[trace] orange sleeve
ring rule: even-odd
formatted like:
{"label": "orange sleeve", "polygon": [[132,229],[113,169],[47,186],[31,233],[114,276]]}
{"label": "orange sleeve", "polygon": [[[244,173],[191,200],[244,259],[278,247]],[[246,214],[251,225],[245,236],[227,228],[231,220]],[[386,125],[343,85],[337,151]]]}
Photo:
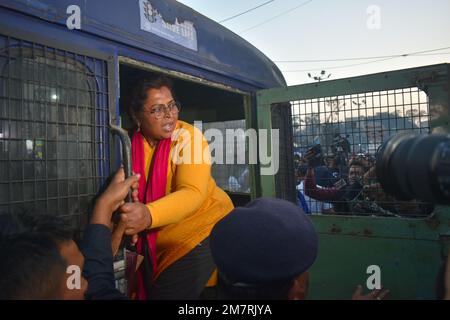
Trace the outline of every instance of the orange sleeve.
{"label": "orange sleeve", "polygon": [[[192,127],[189,131],[191,138],[185,143],[181,153],[190,154],[190,163],[187,161],[176,165],[173,182],[172,192],[164,197],[152,203],[147,204],[152,218],[152,223],[151,228],[156,228],[179,222],[197,211],[207,198],[208,190],[208,184],[211,177],[211,171],[209,147],[201,132],[197,129]],[[201,151],[200,163],[195,164],[194,152],[197,152],[197,159],[199,155]],[[201,148],[195,145],[195,136],[201,143]],[[198,130],[194,136],[194,130]],[[190,145],[190,149],[185,147]]]}

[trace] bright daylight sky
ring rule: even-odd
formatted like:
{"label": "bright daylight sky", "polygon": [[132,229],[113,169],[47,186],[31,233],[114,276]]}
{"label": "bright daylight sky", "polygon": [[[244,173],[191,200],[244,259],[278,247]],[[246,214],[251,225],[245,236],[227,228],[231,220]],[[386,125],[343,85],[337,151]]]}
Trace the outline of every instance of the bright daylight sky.
{"label": "bright daylight sky", "polygon": [[[289,85],[313,82],[307,74],[318,75],[323,68],[332,74],[330,79],[335,79],[399,69],[441,63],[450,62],[450,0],[421,1],[417,0],[277,0],[222,24],[240,35],[259,49],[278,65]],[[249,0],[245,1],[231,0],[224,1],[212,0],[177,0],[216,21],[223,20],[269,1],[267,0]],[[379,57],[361,60],[284,63],[277,61],[294,60],[330,60],[369,57]],[[385,60],[384,56],[399,55],[447,48],[408,57],[402,57]],[[376,6],[375,10],[379,10],[379,16],[373,11],[367,13],[371,6]]]}

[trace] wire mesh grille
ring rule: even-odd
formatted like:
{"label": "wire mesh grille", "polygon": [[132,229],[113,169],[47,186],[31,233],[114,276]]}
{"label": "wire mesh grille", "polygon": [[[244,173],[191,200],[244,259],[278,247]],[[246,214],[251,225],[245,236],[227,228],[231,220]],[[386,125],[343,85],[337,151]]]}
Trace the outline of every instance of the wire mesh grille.
{"label": "wire mesh grille", "polygon": [[293,146],[292,148],[293,140],[291,135],[292,129],[293,131],[290,121],[291,117],[291,113],[289,108],[289,104],[273,104],[271,107],[271,111],[272,129],[279,129],[279,139],[284,142],[278,145],[280,146],[279,154],[279,169],[275,176],[276,197],[290,201],[294,203],[296,199],[295,188],[295,180],[290,173],[293,172],[294,162],[291,156],[293,152]]}
{"label": "wire mesh grille", "polygon": [[[225,190],[232,192],[247,193],[251,193],[250,178],[250,171],[248,161],[248,150],[247,141],[244,134],[246,129],[245,120],[234,120],[232,121],[216,122],[204,123],[203,126],[204,131],[211,129],[219,131],[225,139],[222,150],[213,150],[212,154],[213,164],[211,170],[213,176],[218,186]],[[245,150],[245,154],[244,163],[239,163],[240,150]],[[227,139],[227,131],[232,131],[232,139]],[[232,160],[232,163],[227,163],[227,160]]]}
{"label": "wire mesh grille", "polygon": [[[302,100],[291,102],[293,130],[294,155],[297,169],[297,186],[299,201],[313,214],[328,213],[365,214],[395,216],[420,216],[429,214],[432,209],[431,205],[416,201],[410,202],[400,202],[386,195],[377,183],[375,172],[375,156],[378,149],[387,138],[401,132],[430,133],[430,118],[428,96],[416,87],[395,90]],[[304,155],[309,151],[317,154],[314,175],[307,171]],[[351,163],[360,164],[352,170]]]}
{"label": "wire mesh grille", "polygon": [[86,221],[89,203],[109,172],[109,147],[107,127],[108,115],[108,75],[105,61],[0,35],[0,210],[9,212],[28,211],[70,216],[79,227]]}

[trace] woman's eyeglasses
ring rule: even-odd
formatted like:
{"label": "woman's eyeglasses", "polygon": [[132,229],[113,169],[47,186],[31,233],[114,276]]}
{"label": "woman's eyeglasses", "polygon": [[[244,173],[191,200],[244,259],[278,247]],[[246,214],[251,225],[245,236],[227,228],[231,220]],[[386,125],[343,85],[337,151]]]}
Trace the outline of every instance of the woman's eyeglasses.
{"label": "woman's eyeglasses", "polygon": [[142,112],[147,113],[151,113],[154,118],[159,119],[163,118],[166,113],[167,113],[173,116],[177,115],[181,109],[181,104],[177,101],[172,101],[167,104],[168,105],[162,104],[153,105],[150,110],[145,110]]}

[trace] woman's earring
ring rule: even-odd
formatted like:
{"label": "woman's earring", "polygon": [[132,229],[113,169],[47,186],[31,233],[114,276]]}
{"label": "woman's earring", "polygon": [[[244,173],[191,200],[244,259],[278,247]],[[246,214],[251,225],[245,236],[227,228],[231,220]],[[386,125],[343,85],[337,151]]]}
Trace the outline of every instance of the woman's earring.
{"label": "woman's earring", "polygon": [[137,126],[137,132],[140,132],[141,130],[140,123],[137,124],[138,128]]}

